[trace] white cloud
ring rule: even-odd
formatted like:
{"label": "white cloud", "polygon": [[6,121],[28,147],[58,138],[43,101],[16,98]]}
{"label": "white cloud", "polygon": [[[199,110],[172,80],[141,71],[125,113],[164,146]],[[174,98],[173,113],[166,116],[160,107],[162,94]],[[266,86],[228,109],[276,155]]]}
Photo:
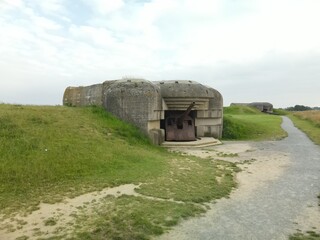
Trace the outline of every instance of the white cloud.
{"label": "white cloud", "polygon": [[191,15],[197,15],[201,17],[206,16],[210,16],[218,14],[222,6],[222,1],[220,0],[201,0],[197,1],[191,0],[187,0],[181,2],[184,8],[185,8],[189,11]]}
{"label": "white cloud", "polygon": [[38,0],[38,3],[43,11],[47,13],[58,12],[64,11],[64,7],[63,6],[64,0],[48,0],[42,1],[44,0]]}
{"label": "white cloud", "polygon": [[72,25],[69,30],[75,39],[80,40],[88,41],[94,44],[96,44],[100,46],[111,46],[109,45],[115,43],[115,39],[112,36],[111,32],[104,28],[98,28],[100,27],[95,28],[90,26],[78,26]]}
{"label": "white cloud", "polygon": [[[0,3],[0,27],[4,33],[0,39],[0,73],[6,81],[0,80],[0,91],[19,88],[22,94],[24,88],[32,91],[30,86],[51,86],[58,99],[48,99],[47,102],[60,103],[61,87],[71,85],[84,85],[97,83],[107,79],[118,78],[125,75],[141,76],[152,80],[169,79],[193,79],[220,89],[225,96],[226,102],[239,100],[244,96],[248,99],[263,97],[272,98],[272,95],[263,91],[267,86],[291,86],[288,100],[300,89],[310,92],[310,99],[315,96],[314,89],[319,89],[319,76],[320,34],[317,30],[320,19],[320,2],[313,0],[269,0],[243,1],[213,0],[189,0],[117,1],[81,0],[75,9],[64,0],[6,1]],[[281,100],[277,88],[273,87],[274,99]],[[300,77],[309,85],[301,87]],[[9,97],[8,93],[1,95],[14,100],[16,96]],[[242,91],[233,91],[236,87]],[[256,91],[247,90],[251,88]]]}
{"label": "white cloud", "polygon": [[257,17],[263,28],[266,29],[266,33],[272,41],[274,47],[277,51],[288,52],[301,52],[319,48],[320,44],[320,33],[314,29],[316,29],[320,18],[318,12],[320,8],[320,2],[310,1],[286,1],[270,1],[272,2],[271,6],[266,4],[259,6],[263,9],[259,14],[260,18]]}
{"label": "white cloud", "polygon": [[41,17],[35,16],[33,17],[32,18],[32,23],[41,28],[45,30],[56,30],[62,28],[60,25],[53,21],[44,17]]}
{"label": "white cloud", "polygon": [[1,8],[7,8],[22,7],[24,5],[22,0],[4,0],[1,2],[0,3]]}
{"label": "white cloud", "polygon": [[123,0],[82,0],[83,2],[89,6],[97,13],[104,15],[117,10],[124,6],[124,4]]}
{"label": "white cloud", "polygon": [[2,0],[4,1],[0,1],[0,12],[3,18],[6,17],[6,14],[11,12],[17,9],[22,9],[24,6],[24,2],[21,0]]}

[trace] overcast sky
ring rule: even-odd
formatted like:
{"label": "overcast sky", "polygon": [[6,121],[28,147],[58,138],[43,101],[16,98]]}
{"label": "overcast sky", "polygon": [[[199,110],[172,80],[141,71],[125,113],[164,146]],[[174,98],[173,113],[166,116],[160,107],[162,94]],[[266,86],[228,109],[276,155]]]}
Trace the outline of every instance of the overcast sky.
{"label": "overcast sky", "polygon": [[144,78],[150,80],[194,80],[214,88],[222,93],[225,107],[233,102],[269,101],[276,107],[285,107],[299,104],[311,106],[320,106],[320,0],[314,0],[82,0],[0,0],[0,103],[12,103],[46,105],[62,104],[63,90],[68,86],[82,86],[100,83],[106,80],[119,79],[125,76]]}

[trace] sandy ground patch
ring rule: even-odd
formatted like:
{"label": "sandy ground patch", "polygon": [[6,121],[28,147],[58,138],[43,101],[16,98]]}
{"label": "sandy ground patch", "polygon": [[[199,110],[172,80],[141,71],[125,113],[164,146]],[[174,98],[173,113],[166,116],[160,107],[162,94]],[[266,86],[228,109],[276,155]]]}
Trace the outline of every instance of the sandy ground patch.
{"label": "sandy ground patch", "polygon": [[9,219],[6,219],[0,223],[0,240],[14,240],[18,238],[23,239],[35,239],[39,237],[49,237],[57,235],[62,232],[65,233],[72,231],[72,223],[77,212],[85,207],[90,209],[90,203],[96,202],[109,195],[119,196],[124,194],[129,195],[140,195],[133,190],[140,185],[129,184],[107,189],[100,191],[88,193],[71,199],[66,199],[62,202],[53,204],[47,204],[41,203],[39,209],[26,216],[22,216],[18,215]]}
{"label": "sandy ground patch", "polygon": [[[225,142],[224,144],[200,149],[183,148],[177,149],[172,149],[172,151],[178,151],[184,154],[192,155],[204,158],[208,158],[219,159],[236,163],[243,170],[237,174],[236,179],[238,183],[238,187],[231,193],[230,198],[224,198],[216,201],[210,204],[211,209],[201,218],[203,224],[204,219],[209,223],[217,215],[223,215],[223,209],[229,205],[234,200],[238,200],[242,199],[245,201],[258,189],[266,187],[272,181],[274,181],[280,177],[291,164],[290,157],[287,153],[274,151],[269,151],[263,148],[259,148],[257,144],[253,142]],[[177,240],[190,239],[185,235],[186,229],[197,225],[197,219],[193,218],[186,221],[189,223],[184,222],[177,226],[171,231],[154,239],[160,239],[164,240],[173,239]]]}
{"label": "sandy ground patch", "polygon": [[241,142],[226,142],[223,144],[199,149],[195,148],[173,148],[170,150],[180,152],[184,154],[197,156],[203,158],[207,158],[218,159],[238,163],[238,166],[243,170],[235,176],[239,185],[237,189],[233,192],[231,197],[238,197],[236,198],[247,196],[256,189],[262,187],[270,181],[277,179],[290,164],[290,159],[287,153],[272,151],[268,151],[264,149],[259,149],[254,142]]}
{"label": "sandy ground patch", "polygon": [[296,229],[299,233],[300,232],[314,231],[319,233],[320,231],[320,207],[317,205],[310,203],[309,206],[302,211],[300,216],[293,221],[296,225]]}

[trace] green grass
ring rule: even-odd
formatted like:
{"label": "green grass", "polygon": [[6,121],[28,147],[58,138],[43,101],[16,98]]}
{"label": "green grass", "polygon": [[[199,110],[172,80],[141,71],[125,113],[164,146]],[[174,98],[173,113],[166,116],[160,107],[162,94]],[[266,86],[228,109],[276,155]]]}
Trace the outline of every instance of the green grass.
{"label": "green grass", "polygon": [[287,136],[286,132],[280,127],[282,121],[281,117],[273,115],[262,113],[258,110],[254,108],[243,106],[233,106],[224,108],[223,131],[223,139],[226,140],[274,140],[281,139]]}
{"label": "green grass", "polygon": [[128,183],[136,183],[157,177],[169,168],[166,160],[170,155],[163,150],[150,145],[147,139],[135,128],[118,120],[99,108],[34,107],[25,106],[0,105],[0,209],[15,209],[23,207],[33,207],[41,201],[48,202],[56,201],[67,195],[71,196],[92,190]]}
{"label": "green grass", "polygon": [[293,122],[295,126],[307,134],[310,139],[317,144],[320,145],[320,126],[318,122],[314,122],[308,119],[304,119],[298,116],[291,114],[287,116],[293,121]]}
{"label": "green grass", "polygon": [[278,115],[282,115],[285,116],[289,114],[290,112],[286,110],[282,109],[273,109],[273,113]]}
{"label": "green grass", "polygon": [[[149,239],[149,235],[160,235],[183,219],[198,215],[206,211],[203,207],[190,203],[184,203],[178,204],[173,202],[152,200],[140,197],[124,196],[117,198],[111,196],[106,198],[94,208],[95,214],[90,214],[89,219],[85,210],[78,216],[76,230],[72,239],[90,239],[94,240],[99,239]],[[81,224],[86,221],[86,225]]]}
{"label": "green grass", "polygon": [[[57,106],[25,106],[0,104],[0,213],[9,216],[18,211],[23,213],[37,209],[40,202],[54,203],[66,197],[71,197],[92,191],[128,183],[142,183],[138,193],[151,197],[147,198],[128,196],[117,198],[109,198],[96,209],[78,217],[78,223],[73,233],[76,239],[103,239],[111,233],[112,239],[148,239],[152,236],[160,234],[185,218],[197,215],[205,211],[203,203],[219,198],[227,196],[235,186],[234,173],[239,170],[234,164],[210,159],[202,159],[171,153],[164,149],[150,144],[149,140],[136,128],[119,120],[98,107],[77,108]],[[44,219],[46,225],[58,225],[59,219]],[[62,232],[50,239],[65,239],[66,235]],[[39,230],[38,237],[46,237]],[[170,198],[180,202],[169,201]]]}
{"label": "green grass", "polygon": [[257,109],[253,107],[245,106],[239,105],[241,106],[236,106],[224,107],[224,114],[233,115],[258,115],[262,113]]}
{"label": "green grass", "polygon": [[[209,201],[213,199],[218,199],[229,194],[231,188],[237,187],[233,179],[233,173],[239,170],[234,163],[219,161],[213,161],[209,159],[199,161],[195,160],[196,158],[188,157],[190,158],[183,159],[175,158],[170,161],[170,172],[166,172],[161,176],[146,184],[144,184],[137,191],[145,195],[159,198],[172,199],[178,201],[201,203]],[[198,177],[202,175],[202,179]]]}
{"label": "green grass", "polygon": [[44,221],[44,225],[47,226],[53,226],[57,224],[57,221],[53,218],[51,217],[49,218]]}

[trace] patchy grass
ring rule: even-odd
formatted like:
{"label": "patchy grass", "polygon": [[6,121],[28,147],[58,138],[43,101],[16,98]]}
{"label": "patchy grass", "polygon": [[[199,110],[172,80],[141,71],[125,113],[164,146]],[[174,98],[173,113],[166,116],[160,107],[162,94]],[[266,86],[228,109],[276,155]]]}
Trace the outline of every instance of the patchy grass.
{"label": "patchy grass", "polygon": [[[89,220],[86,211],[79,215],[77,219],[76,226],[75,239],[90,239],[94,240],[105,239],[149,239],[150,236],[155,235],[160,235],[183,219],[201,214],[205,212],[205,209],[201,206],[190,203],[179,203],[147,199],[141,197],[123,196],[116,198],[111,196],[106,198],[94,208],[94,214],[89,215]],[[86,224],[82,224],[84,220]]]}
{"label": "patchy grass", "polygon": [[27,240],[30,238],[26,236],[21,236],[19,237],[18,237],[14,240]]}
{"label": "patchy grass", "polygon": [[[64,107],[5,105],[1,104],[0,109],[0,213],[9,215],[18,211],[25,212],[37,209],[41,201],[53,203],[61,200],[66,197],[73,197],[87,192],[129,183],[142,184],[138,192],[148,197],[125,196],[118,198],[110,197],[101,202],[91,202],[98,207],[86,213],[90,206],[78,209],[84,213],[75,215],[77,222],[73,233],[74,239],[106,239],[106,235],[112,239],[148,239],[154,235],[159,235],[183,219],[201,214],[205,211],[204,203],[219,198],[228,196],[235,184],[233,177],[238,168],[234,164],[210,159],[203,159],[171,153],[164,149],[150,144],[148,139],[137,129],[117,119],[99,107],[77,108]],[[58,225],[58,219],[48,217],[43,223],[48,226]],[[60,232],[48,239],[67,239],[66,233]],[[35,229],[35,236],[45,236],[39,229]]]}
{"label": "patchy grass", "polygon": [[148,198],[141,197],[125,196],[118,198],[110,196],[106,198],[101,202],[97,202],[93,210],[89,211],[94,213],[88,216],[86,208],[77,217],[75,231],[73,234],[75,239],[105,239],[107,235],[111,239],[148,239],[152,236],[161,234],[165,232],[185,218],[196,216],[206,211],[206,206],[202,204],[223,197],[227,197],[231,191],[236,185],[234,181],[234,175],[239,169],[235,164],[222,161],[216,161],[208,159],[199,159],[194,157],[182,158],[178,153],[174,158],[170,160],[170,171],[164,173],[155,179],[142,184],[136,191],[144,196],[148,196]]}
{"label": "patchy grass", "polygon": [[52,217],[49,218],[44,221],[44,225],[47,226],[53,226],[57,224],[57,220]]}
{"label": "patchy grass", "polygon": [[281,127],[282,118],[278,116],[266,114],[259,111],[257,109],[245,106],[232,106],[224,108],[223,133],[223,139],[228,140],[274,140],[281,139],[287,136],[287,134]]}
{"label": "patchy grass", "polygon": [[320,238],[320,234],[313,231],[308,231],[304,233],[298,232],[294,234],[289,237],[289,240],[319,240]]}
{"label": "patchy grass", "polygon": [[227,153],[219,152],[218,151],[217,156],[222,157],[237,157],[240,155],[237,153]]}
{"label": "patchy grass", "polygon": [[[233,179],[233,173],[238,170],[235,164],[222,161],[213,161],[209,159],[203,159],[199,161],[198,158],[189,157],[184,159],[175,158],[170,161],[170,170],[154,180],[142,185],[137,191],[142,194],[154,197],[168,199],[172,199],[176,201],[192,202],[201,203],[227,196],[236,185]],[[203,176],[200,179],[199,176]]]}

